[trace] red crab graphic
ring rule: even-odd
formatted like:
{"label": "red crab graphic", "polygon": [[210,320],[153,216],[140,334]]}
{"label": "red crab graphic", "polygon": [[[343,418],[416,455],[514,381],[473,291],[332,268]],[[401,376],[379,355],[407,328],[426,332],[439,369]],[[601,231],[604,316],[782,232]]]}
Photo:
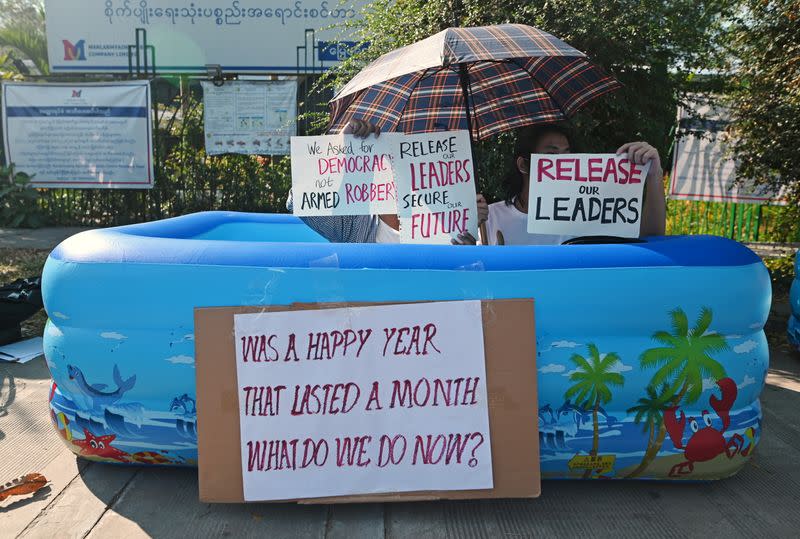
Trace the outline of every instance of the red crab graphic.
{"label": "red crab graphic", "polygon": [[80,454],[87,456],[92,456],[117,460],[121,462],[129,462],[131,458],[129,454],[111,446],[111,442],[116,438],[116,435],[95,436],[84,427],[85,440],[81,440],[73,439],[73,443],[81,448]]}
{"label": "red crab graphic", "polygon": [[685,449],[684,454],[686,461],[674,465],[668,475],[674,477],[691,473],[694,469],[694,463],[708,461],[723,453],[730,459],[739,453],[745,457],[750,451],[751,445],[743,450],[744,440],[741,435],[735,434],[727,441],[723,435],[730,423],[729,412],[737,396],[737,388],[735,382],[730,378],[724,378],[717,381],[722,397],[718,398],[712,395],[708,401],[722,421],[722,430],[718,430],[712,427],[712,422],[708,410],[703,410],[702,417],[705,427],[699,429],[697,420],[693,417],[688,418],[693,433],[684,446],[682,442],[686,419],[684,412],[680,410],[680,420],[676,416],[677,406],[666,408],[664,416],[664,423],[668,433],[676,449]]}

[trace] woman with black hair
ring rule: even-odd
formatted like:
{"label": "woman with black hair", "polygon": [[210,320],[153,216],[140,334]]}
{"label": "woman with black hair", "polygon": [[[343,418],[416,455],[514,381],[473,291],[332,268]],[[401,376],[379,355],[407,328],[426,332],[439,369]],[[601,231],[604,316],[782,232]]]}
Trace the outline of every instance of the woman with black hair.
{"label": "woman with black hair", "polygon": [[[508,172],[504,178],[505,200],[489,205],[488,219],[486,225],[489,244],[524,245],[557,245],[572,237],[568,236],[527,233],[528,198],[530,181],[530,154],[562,154],[576,151],[569,131],[558,124],[547,124],[524,128],[519,132]],[[640,237],[665,234],[666,205],[662,181],[663,172],[657,150],[646,142],[633,142],[625,144],[617,150],[616,154],[627,153],[630,161],[642,165],[650,161],[651,165],[646,180]],[[461,235],[453,243],[474,244],[475,240],[469,235]]]}

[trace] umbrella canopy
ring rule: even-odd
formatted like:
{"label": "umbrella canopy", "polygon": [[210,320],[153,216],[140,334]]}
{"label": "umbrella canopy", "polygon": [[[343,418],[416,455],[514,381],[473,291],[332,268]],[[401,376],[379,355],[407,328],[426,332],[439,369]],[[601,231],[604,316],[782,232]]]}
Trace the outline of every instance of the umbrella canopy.
{"label": "umbrella canopy", "polygon": [[450,28],[414,44],[389,52],[371,63],[350,81],[331,101],[332,114],[329,132],[339,132],[353,117],[377,124],[385,131],[414,133],[471,128],[473,139],[485,139],[497,133],[531,124],[557,122],[565,119],[594,99],[622,85],[588,60],[585,54],[547,33],[518,23],[482,27]]}

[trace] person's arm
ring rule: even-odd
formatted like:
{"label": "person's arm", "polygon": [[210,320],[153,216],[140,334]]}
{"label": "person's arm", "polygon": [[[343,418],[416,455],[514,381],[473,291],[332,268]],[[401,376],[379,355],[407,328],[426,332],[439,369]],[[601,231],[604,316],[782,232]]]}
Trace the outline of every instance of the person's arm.
{"label": "person's arm", "polygon": [[[476,203],[478,218],[478,225],[488,220],[488,204],[482,194],[478,193],[476,196]],[[451,239],[451,244],[456,245],[477,245],[477,240],[468,232],[459,233],[456,238]]]}
{"label": "person's arm", "polygon": [[650,168],[645,181],[644,196],[644,201],[640,226],[640,237],[655,235],[664,235],[666,230],[666,202],[663,185],[663,172],[658,151],[652,146],[645,142],[634,142],[625,144],[617,150],[617,154],[626,153],[632,162],[642,165],[650,161]]}
{"label": "person's arm", "polygon": [[[353,216],[303,216],[299,217],[306,225],[332,243],[374,243],[377,232],[378,224],[378,216],[362,215]],[[286,205],[289,212],[293,212],[293,198],[291,188]]]}
{"label": "person's arm", "polygon": [[[378,217],[369,215],[356,215],[354,216],[305,216],[299,217],[305,224],[332,243],[374,243],[378,227]],[[366,138],[371,134],[380,135],[380,127],[362,120],[353,119],[342,130],[342,134],[351,134],[361,138]],[[293,212],[293,199],[292,192],[290,188],[286,206],[289,212]]]}

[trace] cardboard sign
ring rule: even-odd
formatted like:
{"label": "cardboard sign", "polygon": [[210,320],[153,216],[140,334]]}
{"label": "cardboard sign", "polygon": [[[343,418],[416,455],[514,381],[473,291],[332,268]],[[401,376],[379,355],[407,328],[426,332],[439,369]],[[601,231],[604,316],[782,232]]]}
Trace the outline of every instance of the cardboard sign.
{"label": "cardboard sign", "polygon": [[242,467],[245,501],[257,501],[371,493],[439,490],[490,489],[493,485],[480,301],[448,302],[234,315],[234,324],[241,433]]}
{"label": "cardboard sign", "polygon": [[378,137],[370,136],[366,140],[345,134],[298,137],[291,137],[291,161],[293,200],[293,214],[301,216],[361,215],[392,214],[397,213],[396,200],[397,196],[392,172],[392,142],[395,134],[387,133]]}
{"label": "cardboard sign", "polygon": [[475,181],[469,136],[466,130],[407,135],[394,139],[395,178],[398,194],[398,214],[400,221],[401,241],[405,243],[434,243],[449,244],[460,232],[470,232],[474,238],[478,238],[478,228]]}
{"label": "cardboard sign", "polygon": [[[209,502],[237,502],[261,499],[299,500],[316,503],[452,498],[536,497],[540,490],[533,300],[499,300],[493,301],[404,304],[365,309],[366,305],[344,304],[195,309],[199,438],[198,447],[201,500]],[[481,323],[477,328],[463,329],[479,310]],[[456,353],[461,339],[474,351]],[[423,318],[435,319],[436,333],[429,327]],[[465,340],[465,333],[481,334],[481,338]],[[405,332],[397,325],[416,320]],[[349,496],[323,497],[333,493],[355,493]],[[294,347],[289,345],[289,330],[295,334]],[[475,359],[482,345],[486,359]],[[464,383],[482,376],[486,383]],[[432,385],[426,404],[427,387],[423,378]],[[289,441],[286,445],[268,443],[277,440]],[[453,340],[455,326],[463,327]],[[236,371],[246,366],[245,377]],[[444,399],[449,390],[450,406]]]}
{"label": "cardboard sign", "polygon": [[643,206],[643,188],[650,164],[638,165],[631,162],[626,155],[604,154],[532,154],[531,159],[527,230],[531,233],[580,236],[589,235],[602,235],[638,238]]}

